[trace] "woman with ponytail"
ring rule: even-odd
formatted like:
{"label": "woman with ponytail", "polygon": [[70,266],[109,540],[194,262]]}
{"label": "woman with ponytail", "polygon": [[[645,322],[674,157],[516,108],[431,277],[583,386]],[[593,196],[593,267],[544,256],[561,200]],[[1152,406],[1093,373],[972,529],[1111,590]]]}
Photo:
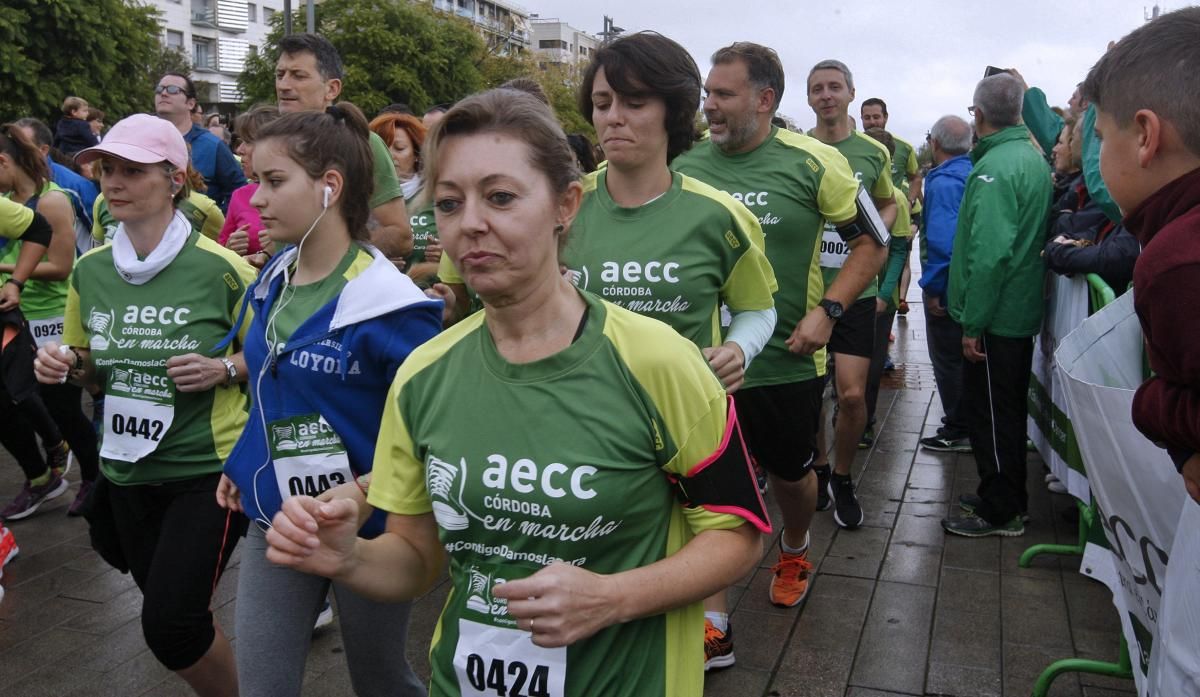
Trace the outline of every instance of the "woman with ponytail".
{"label": "woman with ponytail", "polygon": [[[251,200],[273,242],[284,249],[269,262],[248,295],[247,362],[252,405],[249,422],[227,463],[217,501],[252,518],[240,567],[236,621],[239,680],[242,697],[300,695],[312,629],[331,585],[336,599],[349,671],[356,695],[424,696],[425,691],[404,657],[410,603],[383,603],[366,598],[335,581],[268,563],[265,533],[284,500],[295,495],[338,496],[370,472],[388,392],[397,370],[412,350],[436,334],[441,326],[442,303],[428,298],[379,251],[367,245],[372,181],[372,161],[367,124],[359,109],[344,102],[320,112],[288,113],[264,126],[256,136],[253,165],[260,185]],[[376,512],[357,530],[360,536],[373,539],[384,532],[384,513]]]}

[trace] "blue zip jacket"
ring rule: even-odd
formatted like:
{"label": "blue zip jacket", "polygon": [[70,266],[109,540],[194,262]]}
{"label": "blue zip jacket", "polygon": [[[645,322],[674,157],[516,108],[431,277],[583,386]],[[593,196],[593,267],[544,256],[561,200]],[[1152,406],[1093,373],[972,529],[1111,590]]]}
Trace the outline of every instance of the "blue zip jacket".
{"label": "blue zip jacket", "polygon": [[193,166],[203,177],[207,186],[206,196],[214,200],[223,212],[227,211],[230,197],[234,190],[246,184],[246,178],[241,166],[230,149],[220,138],[198,125],[193,124],[192,128],[184,137],[191,149],[191,161]]}
{"label": "blue zip jacket", "polygon": [[924,227],[923,235],[926,246],[926,256],[919,284],[927,294],[941,298],[944,306],[948,283],[948,274],[956,227],[967,178],[973,166],[968,153],[947,160],[929,172],[924,183]]}
{"label": "blue zip jacket", "polygon": [[[280,509],[283,500],[268,442],[273,424],[301,417],[320,415],[322,428],[329,427],[343,443],[353,477],[371,471],[385,401],[397,370],[412,350],[441,330],[443,302],[426,297],[412,282],[375,249],[371,265],[345,285],[341,293],[303,323],[281,349],[277,358],[271,361],[267,340],[267,321],[284,285],[284,271],[297,257],[294,246],[276,256],[247,293],[247,302],[255,313],[244,343],[250,393],[250,416],[244,430],[223,470],[239,487],[242,506],[249,518],[270,521]],[[386,512],[376,510],[359,534],[370,539],[383,532]],[[313,482],[299,483],[291,492],[313,494],[342,482],[328,480],[312,490]],[[237,334],[237,326],[222,343],[223,347]],[[245,307],[237,325],[244,321]]]}
{"label": "blue zip jacket", "polygon": [[72,196],[72,202],[77,217],[85,221],[89,234],[92,223],[92,215],[94,204],[99,192],[95,183],[65,167],[47,158],[47,162],[51,169],[51,180],[62,188],[75,193],[78,198]]}

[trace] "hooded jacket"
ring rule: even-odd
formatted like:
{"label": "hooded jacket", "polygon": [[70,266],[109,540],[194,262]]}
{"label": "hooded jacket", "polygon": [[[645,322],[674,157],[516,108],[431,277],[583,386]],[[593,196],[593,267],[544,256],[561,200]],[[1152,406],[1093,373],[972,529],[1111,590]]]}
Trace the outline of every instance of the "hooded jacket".
{"label": "hooded jacket", "polygon": [[1051,171],[1035,147],[1026,128],[1020,125],[1005,128],[982,138],[970,155],[974,165],[968,178],[958,220],[950,265],[949,312],[962,326],[965,337],[977,337],[985,333],[1011,338],[1031,337],[1039,331],[1044,310],[1044,264],[1040,254],[1045,244],[1046,222],[1053,191]]}
{"label": "hooded jacket", "polygon": [[1133,422],[1149,439],[1166,447],[1180,468],[1190,455],[1200,450],[1200,316],[1195,309],[1200,306],[1200,205],[1200,172],[1198,168],[1159,189],[1126,217],[1124,225],[1138,237],[1143,247],[1134,269],[1134,303],[1143,331],[1149,364],[1155,375],[1142,384],[1136,392],[1132,409]]}
{"label": "hooded jacket", "polygon": [[943,298],[947,292],[948,275],[956,228],[966,180],[972,166],[969,155],[963,154],[947,159],[929,172],[924,183],[924,216],[925,228],[922,235],[922,242],[925,247],[922,274],[919,284],[927,294]]}
{"label": "hooded jacket", "polygon": [[[267,341],[267,324],[285,282],[285,271],[297,256],[294,246],[275,257],[248,292],[246,303],[253,307],[253,320],[244,344],[250,394],[250,418],[223,471],[239,486],[243,508],[249,518],[270,521],[282,505],[282,486],[290,486],[289,494],[314,494],[343,482],[337,477],[303,476],[279,479],[276,458],[299,444],[313,444],[308,459],[333,457],[329,444],[339,440],[353,476],[370,472],[387,395],[397,369],[413,349],[441,331],[442,301],[429,299],[381,253],[371,248],[373,262],[357,276],[348,281],[338,296],[301,324],[272,360]],[[377,510],[359,533],[371,538],[383,531],[385,513]],[[237,332],[237,326],[223,344]]]}

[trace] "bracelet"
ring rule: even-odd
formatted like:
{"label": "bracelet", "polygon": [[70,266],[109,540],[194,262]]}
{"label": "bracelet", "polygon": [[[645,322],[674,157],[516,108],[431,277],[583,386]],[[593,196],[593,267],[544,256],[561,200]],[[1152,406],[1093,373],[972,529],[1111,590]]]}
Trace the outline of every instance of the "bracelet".
{"label": "bracelet", "polygon": [[226,372],[226,379],[224,383],[224,387],[230,387],[235,383],[238,375],[236,364],[230,359],[223,357],[219,359],[224,365]]}
{"label": "bracelet", "polygon": [[25,282],[16,279],[11,276],[5,280],[5,283],[11,283],[17,287],[19,291],[23,291],[25,287]]}

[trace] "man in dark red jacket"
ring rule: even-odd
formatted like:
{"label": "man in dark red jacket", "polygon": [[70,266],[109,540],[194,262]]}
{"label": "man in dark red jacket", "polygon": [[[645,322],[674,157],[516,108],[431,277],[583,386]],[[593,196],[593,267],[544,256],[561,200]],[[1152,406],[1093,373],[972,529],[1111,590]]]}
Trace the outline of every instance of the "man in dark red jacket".
{"label": "man in dark red jacket", "polygon": [[1112,196],[1125,214],[1124,225],[1137,236],[1144,249],[1134,269],[1135,307],[1143,329],[1150,366],[1155,374],[1138,389],[1133,406],[1133,422],[1146,437],[1166,448],[1182,473],[1189,496],[1200,503],[1200,40],[1200,6],[1166,14],[1125,36],[1093,67],[1081,91],[1097,108],[1096,129],[1102,139],[1101,172]]}

